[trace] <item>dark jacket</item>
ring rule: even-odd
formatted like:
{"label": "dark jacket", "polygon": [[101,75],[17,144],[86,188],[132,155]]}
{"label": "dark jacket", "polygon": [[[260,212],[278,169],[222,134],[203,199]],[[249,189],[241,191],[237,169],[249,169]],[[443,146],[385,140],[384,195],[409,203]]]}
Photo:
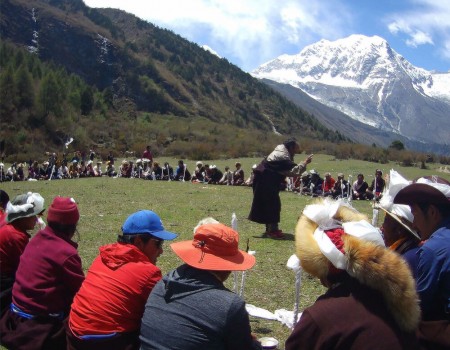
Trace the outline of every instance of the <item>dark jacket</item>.
{"label": "dark jacket", "polygon": [[253,192],[253,200],[251,210],[248,219],[257,223],[266,224],[276,223],[280,222],[281,202],[279,195],[280,187],[281,182],[288,176],[299,176],[307,167],[303,164],[296,165],[292,159],[284,145],[278,145],[272,153],[266,158],[254,169]]}
{"label": "dark jacket", "polygon": [[285,350],[292,350],[306,349],[310,350],[319,349],[340,349],[344,350],[361,349],[387,349],[391,350],[402,349],[409,350],[418,349],[418,343],[413,333],[407,333],[400,330],[389,311],[380,292],[359,283],[356,279],[346,276],[345,280],[330,289],[311,306],[304,311],[293,332],[287,340]]}
{"label": "dark jacket", "polygon": [[244,350],[261,349],[260,344],[252,339],[248,314],[245,309],[245,303],[241,298],[229,290],[210,272],[193,268],[187,265],[181,265],[158,282],[148,298],[141,326],[141,349],[176,350],[192,350],[196,349],[209,350],[219,350],[223,349],[236,350]]}
{"label": "dark jacket", "polygon": [[13,289],[13,301],[19,308],[28,313],[34,315],[63,312],[67,315],[74,296],[79,289],[84,279],[84,274],[82,268],[81,259],[77,251],[77,244],[60,236],[48,226],[43,230],[39,231],[27,246],[22,254]]}
{"label": "dark jacket", "polygon": [[0,343],[8,349],[32,350],[37,349],[65,349],[66,347],[63,319],[67,314],[74,297],[84,279],[80,257],[77,252],[77,244],[60,236],[48,226],[44,230],[38,232],[34,238],[30,241],[21,257],[19,267],[16,274],[16,280],[13,287],[12,300],[16,308],[8,310],[0,320]]}

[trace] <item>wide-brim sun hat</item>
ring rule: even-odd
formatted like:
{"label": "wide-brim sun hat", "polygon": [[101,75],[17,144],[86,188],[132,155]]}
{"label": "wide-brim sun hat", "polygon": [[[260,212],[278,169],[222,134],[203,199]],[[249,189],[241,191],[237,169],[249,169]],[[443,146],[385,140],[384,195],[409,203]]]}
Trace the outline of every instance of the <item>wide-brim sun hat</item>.
{"label": "wide-brim sun hat", "polygon": [[170,246],[177,256],[181,258],[185,263],[195,268],[204,270],[221,271],[244,271],[253,267],[256,261],[255,257],[243,251],[238,249],[239,237],[238,233],[231,228],[220,223],[203,224],[198,227],[194,235],[194,239],[192,240],[173,243]]}
{"label": "wide-brim sun hat", "polygon": [[394,199],[400,190],[410,185],[411,182],[405,178],[396,171],[391,168],[389,176],[389,185],[384,189],[382,198],[380,199],[378,207],[391,217],[403,227],[417,239],[421,240],[419,234],[413,229],[412,225],[414,217],[409,206],[404,204],[394,204]]}
{"label": "wide-brim sun hat", "polygon": [[18,219],[39,215],[43,213],[44,209],[44,198],[38,193],[27,192],[29,193],[16,196],[13,200],[7,203],[6,211],[7,215],[6,220],[9,224],[10,223]]}
{"label": "wide-brim sun hat", "polygon": [[[379,208],[382,210],[388,215],[392,218],[404,228],[417,239],[421,241],[421,237],[419,235],[410,225],[412,225],[412,222],[404,218],[404,216],[402,215],[397,214],[393,211],[389,211],[382,207]],[[405,205],[395,205],[394,203],[393,207],[394,211],[395,209],[398,210]]]}
{"label": "wide-brim sun hat", "polygon": [[122,227],[122,233],[125,235],[148,234],[160,239],[165,240],[171,240],[175,239],[178,235],[172,232],[166,231],[159,216],[151,210],[141,210],[130,215],[125,221]]}

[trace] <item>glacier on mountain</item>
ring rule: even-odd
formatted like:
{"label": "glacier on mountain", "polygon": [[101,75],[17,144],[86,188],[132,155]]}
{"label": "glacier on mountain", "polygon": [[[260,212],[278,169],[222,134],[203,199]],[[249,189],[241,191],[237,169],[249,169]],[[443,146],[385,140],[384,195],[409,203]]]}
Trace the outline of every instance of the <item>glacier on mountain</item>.
{"label": "glacier on mountain", "polygon": [[[440,73],[432,72],[414,66],[391,48],[387,41],[378,36],[352,35],[346,38],[334,41],[322,40],[306,47],[297,55],[282,55],[258,67],[250,74],[259,79],[267,79],[298,88],[321,103],[345,113],[352,118],[381,129],[391,131],[424,142],[433,140],[442,143],[450,144],[450,117],[450,73]],[[421,127],[426,117],[426,128]],[[443,133],[442,127],[447,128]]]}

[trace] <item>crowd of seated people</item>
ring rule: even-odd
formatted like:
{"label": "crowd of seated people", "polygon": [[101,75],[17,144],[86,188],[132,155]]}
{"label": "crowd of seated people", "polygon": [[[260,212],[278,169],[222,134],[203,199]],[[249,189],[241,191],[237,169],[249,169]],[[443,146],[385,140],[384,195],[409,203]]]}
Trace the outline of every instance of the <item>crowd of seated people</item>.
{"label": "crowd of seated people", "polygon": [[[147,180],[180,181],[188,181],[196,183],[252,187],[256,164],[252,166],[250,174],[246,180],[244,171],[240,162],[235,162],[235,169],[231,170],[229,166],[225,166],[223,171],[213,164],[208,164],[198,160],[192,174],[183,160],[178,160],[178,165],[174,168],[167,162],[162,163],[152,158],[141,158],[134,160],[124,159],[118,166],[111,151],[104,162],[97,156],[94,151],[90,151],[88,157],[77,151],[70,158],[64,153],[61,160],[56,153],[45,152],[48,158],[40,164],[37,160],[20,163],[14,163],[7,167],[0,163],[0,182],[9,181],[70,179],[107,176],[112,177],[137,178]],[[323,178],[316,170],[312,169],[304,172],[300,177],[287,178],[280,183],[280,189],[315,197],[348,198],[354,200],[380,200],[386,184],[381,170],[377,169],[370,187],[364,179],[364,174],[358,174],[356,180],[352,183],[346,180],[343,173],[338,173],[336,180],[330,172],[326,172]]]}
{"label": "crowd of seated people", "polygon": [[91,151],[89,159],[84,159],[79,152],[74,152],[72,158],[68,159],[66,154],[63,154],[63,159],[59,159],[55,153],[49,154],[49,159],[42,162],[32,161],[28,162],[28,176],[24,170],[26,163],[12,164],[5,173],[1,164],[2,175],[1,181],[43,180],[70,179],[105,176],[112,177],[137,178],[147,180],[182,181],[189,181],[195,183],[242,186],[252,186],[253,178],[253,172],[245,182],[243,166],[238,161],[235,165],[236,169],[232,172],[228,165],[223,172],[215,165],[211,165],[198,161],[192,175],[184,161],[180,160],[175,168],[167,162],[161,163],[148,158],[141,158],[134,160],[123,159],[118,166],[111,152],[105,163],[100,160],[95,161],[95,153]]}
{"label": "crowd of seated people", "polygon": [[313,169],[309,171],[306,171],[299,177],[293,179],[292,191],[301,194],[316,197],[332,197],[333,199],[344,198],[349,198],[353,200],[380,200],[386,185],[386,181],[382,177],[382,171],[377,169],[375,173],[375,177],[370,186],[368,184],[364,179],[364,175],[360,173],[357,175],[357,179],[352,183],[345,179],[344,173],[337,173],[337,180],[333,178],[332,174],[330,172],[326,172],[323,179],[316,170]]}

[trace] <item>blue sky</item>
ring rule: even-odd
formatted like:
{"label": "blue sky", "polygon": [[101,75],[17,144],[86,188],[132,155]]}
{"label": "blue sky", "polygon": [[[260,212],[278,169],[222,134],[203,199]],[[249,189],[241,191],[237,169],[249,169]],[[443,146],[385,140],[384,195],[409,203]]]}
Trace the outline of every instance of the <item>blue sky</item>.
{"label": "blue sky", "polygon": [[333,41],[354,34],[377,35],[387,40],[393,49],[417,67],[444,72],[450,72],[450,0],[309,0],[125,0],[83,0],[89,7],[107,7],[120,8],[156,25],[169,29],[187,39],[201,45],[206,45],[245,71],[250,72],[258,66],[283,54],[297,54],[306,46],[322,39]]}

